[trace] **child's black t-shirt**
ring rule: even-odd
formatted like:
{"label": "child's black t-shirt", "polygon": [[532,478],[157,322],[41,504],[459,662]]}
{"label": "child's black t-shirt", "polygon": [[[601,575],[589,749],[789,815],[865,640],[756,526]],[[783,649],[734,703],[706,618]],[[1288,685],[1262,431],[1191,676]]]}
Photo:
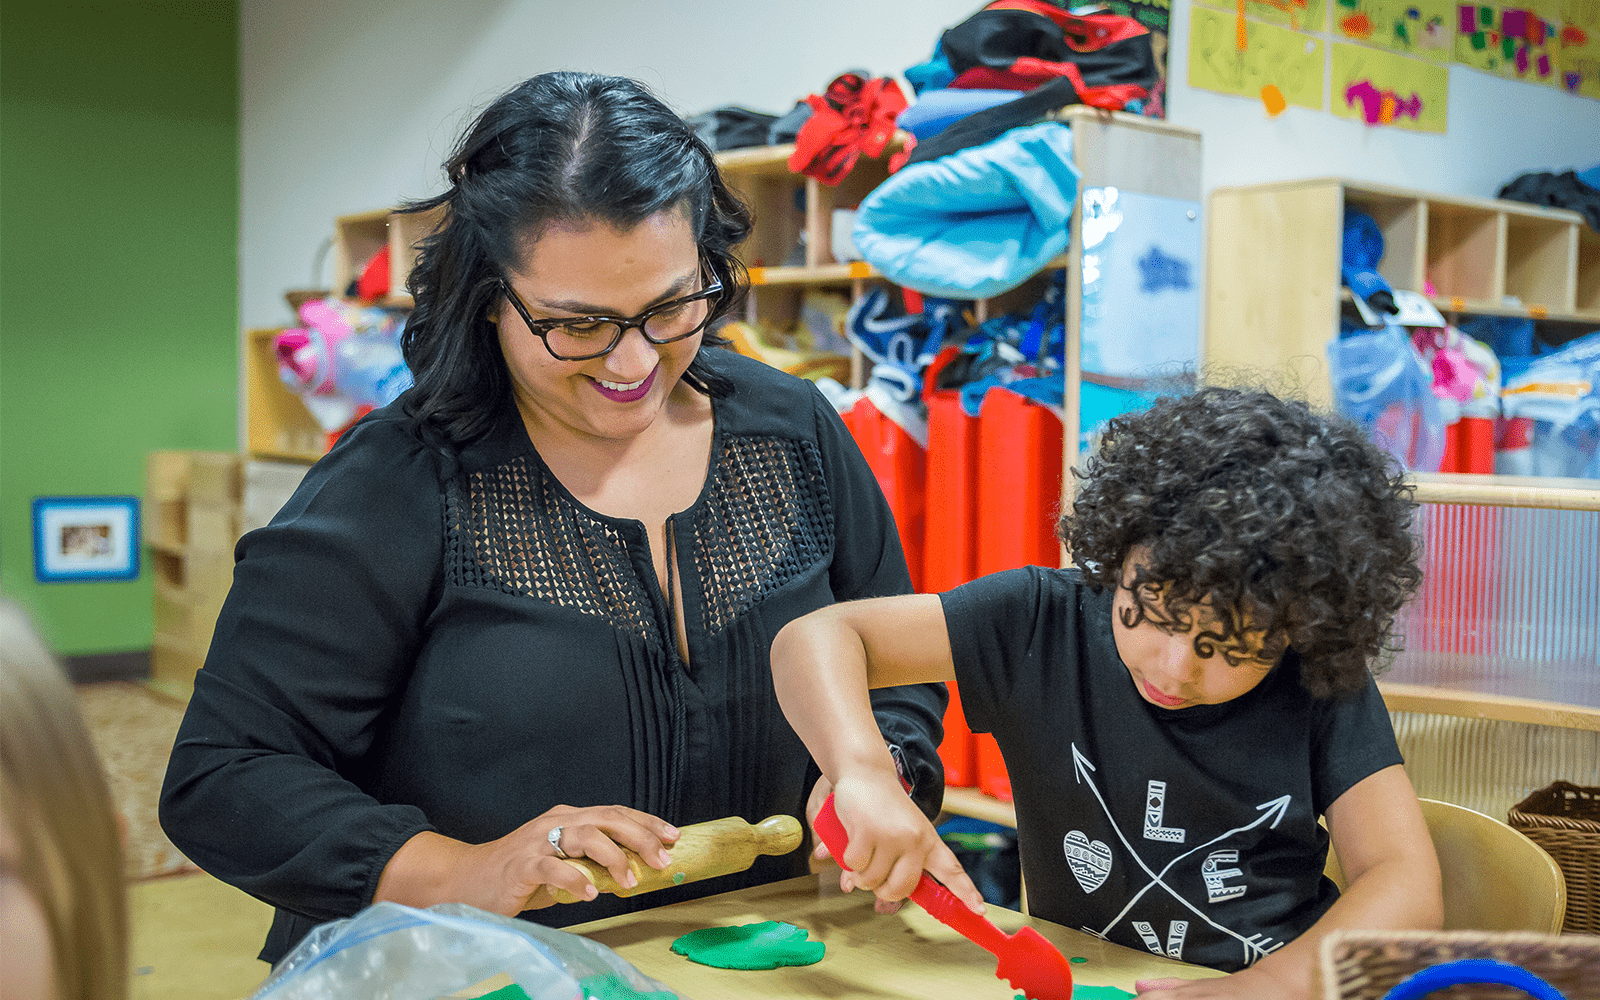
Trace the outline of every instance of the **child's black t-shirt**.
{"label": "child's black t-shirt", "polygon": [[1020,851],[1030,913],[1122,944],[1228,971],[1243,968],[1305,931],[1337,898],[1337,889],[1323,876],[1328,836],[1316,820],[1345,790],[1384,767],[1402,762],[1389,717],[1373,681],[1349,699],[1314,699],[1299,685],[1299,657],[1291,650],[1258,687],[1226,704],[1166,711],[1143,700],[1116,651],[1111,625],[1112,594],[1088,589],[1077,571],[1027,567],[985,577],[942,595],[960,696],[971,730],[993,733],[1006,761],[1016,805]]}

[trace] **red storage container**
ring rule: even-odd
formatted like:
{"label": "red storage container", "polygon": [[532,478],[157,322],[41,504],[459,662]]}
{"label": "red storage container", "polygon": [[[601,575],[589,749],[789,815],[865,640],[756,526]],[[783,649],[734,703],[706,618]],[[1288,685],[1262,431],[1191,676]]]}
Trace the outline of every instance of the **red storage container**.
{"label": "red storage container", "polygon": [[1061,421],[1053,411],[1003,387],[993,387],[984,396],[979,419],[977,575],[983,575],[1031,564],[1055,567],[1061,564],[1060,546],[1054,531],[1060,510],[1063,463],[1063,433]]}
{"label": "red storage container", "polygon": [[867,397],[862,396],[843,418],[885,495],[894,518],[909,568],[914,589],[922,589],[927,452],[908,433],[881,412]]}
{"label": "red storage container", "polygon": [[928,431],[924,563],[920,590],[938,594],[972,580],[977,574],[979,419],[967,416],[960,406],[960,389],[934,390],[939,370],[960,352],[953,347],[944,349],[930,365],[924,376],[924,397],[928,412]]}

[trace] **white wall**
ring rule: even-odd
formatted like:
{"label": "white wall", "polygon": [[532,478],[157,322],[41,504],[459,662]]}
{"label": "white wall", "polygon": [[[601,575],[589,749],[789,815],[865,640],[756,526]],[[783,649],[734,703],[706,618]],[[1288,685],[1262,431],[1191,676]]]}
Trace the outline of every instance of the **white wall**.
{"label": "white wall", "polygon": [[[287,289],[328,286],[332,261],[314,271],[319,247],[332,232],[335,216],[383,208],[442,189],[441,163],[473,114],[510,86],[542,70],[569,68],[630,75],[645,81],[684,115],[732,103],[777,114],[848,68],[895,76],[929,56],[940,32],[981,7],[981,0],[657,0],[241,0],[241,317],[246,326],[279,326],[293,319],[282,296]],[[1600,102],[1451,67],[1447,135],[1414,134],[1293,108],[1270,120],[1259,103],[1187,87],[1188,0],[1175,0],[1169,120],[1203,130],[1205,188],[1301,177],[1344,176],[1445,193],[1492,196],[1501,183],[1526,170],[1585,168],[1600,161]]]}

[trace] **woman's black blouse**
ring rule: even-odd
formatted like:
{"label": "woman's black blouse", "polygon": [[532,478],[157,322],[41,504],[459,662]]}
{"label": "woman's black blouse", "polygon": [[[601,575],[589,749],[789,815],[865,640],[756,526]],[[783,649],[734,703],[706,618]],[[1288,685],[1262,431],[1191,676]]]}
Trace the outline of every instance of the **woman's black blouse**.
{"label": "woman's black blouse", "polygon": [[[239,541],[234,579],[173,751],[162,796],[161,823],[176,845],[205,870],[279,909],[261,957],[274,963],[313,926],[369,905],[386,863],[405,841],[427,829],[473,844],[498,838],[555,805],[625,804],[682,825],[736,815],[755,821],[780,812],[800,816],[818,771],[778,708],[770,675],[769,644],[785,622],[836,601],[907,592],[911,584],[893,521],[879,487],[840,419],[813,385],[727,351],[707,351],[738,388],[716,402],[709,477],[693,507],[671,518],[691,662],[685,666],[670,638],[667,598],[654,572],[644,524],[589,511],[547,472],[512,407],[492,434],[459,450],[428,445],[396,403],[364,420],[315,466],[272,523]],[[873,692],[885,740],[901,748],[923,810],[936,813],[944,784],[937,754],[946,691],[936,685]],[[645,894],[529,911],[525,918],[560,926],[805,873],[805,852],[798,851],[738,874]]]}

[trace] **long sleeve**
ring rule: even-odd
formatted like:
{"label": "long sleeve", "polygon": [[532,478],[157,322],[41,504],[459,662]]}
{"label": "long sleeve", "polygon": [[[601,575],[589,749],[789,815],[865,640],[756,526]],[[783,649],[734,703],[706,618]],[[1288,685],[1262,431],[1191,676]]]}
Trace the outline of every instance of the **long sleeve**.
{"label": "long sleeve", "polygon": [[237,545],[235,576],[173,751],[161,797],[161,823],[176,845],[207,872],[283,909],[317,920],[349,915],[369,903],[383,868],[403,842],[431,826],[420,808],[381,803],[361,788],[382,716],[404,685],[440,585],[443,514],[437,459],[392,419],[371,419],[356,428],[314,468],[272,524],[246,535]]}
{"label": "long sleeve", "polygon": [[[834,502],[836,543],[831,577],[834,593],[840,601],[907,593],[913,589],[893,515],[869,466],[839,416],[818,392],[816,396],[819,443]],[[912,798],[931,820],[941,811],[945,774],[937,750],[943,736],[942,721],[949,694],[943,683],[876,689],[871,694],[875,715],[886,742],[899,748],[903,775],[912,785]]]}

